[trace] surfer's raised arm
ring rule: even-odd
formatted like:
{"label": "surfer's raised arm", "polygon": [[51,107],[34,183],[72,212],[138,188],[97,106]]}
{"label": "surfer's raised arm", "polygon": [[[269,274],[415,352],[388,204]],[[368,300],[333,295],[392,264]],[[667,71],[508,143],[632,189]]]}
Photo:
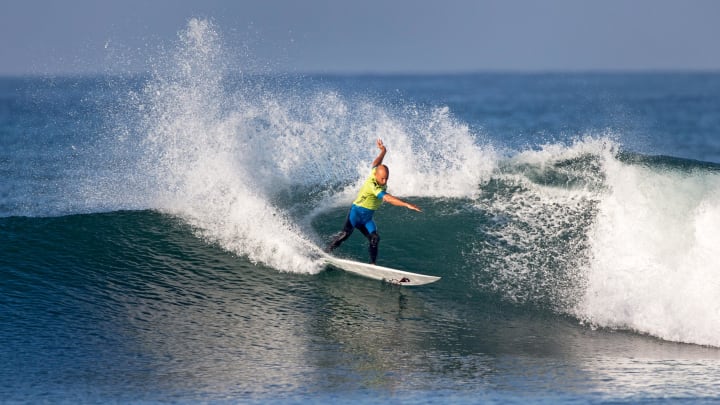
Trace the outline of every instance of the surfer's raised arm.
{"label": "surfer's raised arm", "polygon": [[379,154],[374,160],[371,167],[376,167],[383,163],[382,162],[384,158],[387,151],[387,150],[383,143],[381,139],[378,138],[376,142],[377,148],[381,150]]}
{"label": "surfer's raised arm", "polygon": [[[377,139],[376,143],[378,148],[380,149],[380,152],[373,162],[373,168],[375,168],[374,176],[377,183],[382,186],[385,186],[389,177],[389,168],[381,164],[387,152],[387,150],[381,139]],[[388,193],[384,192],[377,198],[382,198],[382,201],[387,202],[392,205],[403,207],[419,212],[422,212],[420,208],[413,204],[404,201]]]}

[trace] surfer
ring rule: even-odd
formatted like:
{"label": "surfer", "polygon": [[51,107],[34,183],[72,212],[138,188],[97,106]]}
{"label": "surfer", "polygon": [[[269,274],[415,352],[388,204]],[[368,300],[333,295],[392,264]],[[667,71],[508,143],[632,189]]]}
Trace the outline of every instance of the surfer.
{"label": "surfer", "polygon": [[327,253],[340,246],[342,242],[349,238],[356,227],[369,241],[370,264],[375,264],[378,252],[378,247],[380,239],[373,217],[374,212],[378,209],[383,201],[387,202],[393,205],[405,207],[415,211],[422,212],[420,208],[413,204],[404,201],[386,192],[389,170],[387,166],[382,163],[387,151],[381,139],[377,139],[376,144],[380,152],[373,162],[371,173],[361,188],[356,199],[354,200],[342,231],[336,235],[326,249]]}

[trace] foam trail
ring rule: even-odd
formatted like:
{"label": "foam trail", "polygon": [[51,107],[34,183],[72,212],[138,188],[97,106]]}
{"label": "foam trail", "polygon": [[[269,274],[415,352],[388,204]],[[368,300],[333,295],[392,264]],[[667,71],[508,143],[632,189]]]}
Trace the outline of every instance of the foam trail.
{"label": "foam trail", "polygon": [[227,104],[236,100],[224,91],[220,37],[208,21],[192,19],[181,36],[180,48],[166,66],[161,66],[143,92],[141,108],[146,111],[142,125],[146,134],[143,144],[144,155],[139,169],[148,175],[148,192],[153,195],[155,208],[179,215],[196,227],[203,236],[229,250],[282,270],[306,272],[316,270],[317,266],[305,253],[313,246],[297,230],[284,212],[272,204],[260,184],[263,179],[258,177],[255,169],[257,152],[243,130],[247,118],[240,104],[229,109]]}
{"label": "foam trail", "polygon": [[624,164],[616,160],[608,160],[604,168],[610,190],[600,203],[597,221],[590,233],[591,247],[586,292],[575,311],[580,318],[600,326],[632,329],[668,340],[716,346],[720,346],[720,273],[717,260],[720,255],[720,237],[717,232],[720,226],[720,176],[715,172],[693,171],[689,173],[674,172]]}

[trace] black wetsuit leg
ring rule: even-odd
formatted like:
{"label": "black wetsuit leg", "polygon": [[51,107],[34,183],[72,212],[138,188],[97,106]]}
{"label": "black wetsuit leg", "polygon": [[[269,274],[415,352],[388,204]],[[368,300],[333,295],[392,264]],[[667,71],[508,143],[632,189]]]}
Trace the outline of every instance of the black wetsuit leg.
{"label": "black wetsuit leg", "polygon": [[[368,239],[369,243],[368,250],[370,258],[370,263],[375,264],[378,254],[380,237],[376,231],[369,233],[365,225],[360,225],[356,228]],[[349,213],[342,231],[335,235],[333,239],[327,247],[325,251],[329,253],[338,247],[351,236],[355,228],[350,221]]]}
{"label": "black wetsuit leg", "polygon": [[375,264],[377,258],[379,246],[380,237],[376,231],[375,231],[370,234],[369,238],[369,247],[368,249],[370,257],[370,263]]}
{"label": "black wetsuit leg", "polygon": [[375,264],[377,258],[380,238],[376,230],[371,233],[369,233],[367,229],[364,225],[361,225],[356,228],[367,238],[369,242],[368,250],[370,258],[370,263]]}
{"label": "black wetsuit leg", "polygon": [[342,231],[335,235],[333,239],[327,247],[325,252],[332,252],[336,248],[340,246],[344,241],[348,239],[353,232],[354,228],[351,223],[348,215]]}

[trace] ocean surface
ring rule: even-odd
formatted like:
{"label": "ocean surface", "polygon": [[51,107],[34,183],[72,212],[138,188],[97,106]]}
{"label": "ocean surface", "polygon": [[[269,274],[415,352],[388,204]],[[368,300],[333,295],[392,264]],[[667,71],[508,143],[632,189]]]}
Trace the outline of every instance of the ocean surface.
{"label": "ocean surface", "polygon": [[[492,73],[437,75],[308,75],[245,73],[229,56],[237,53],[209,23],[193,19],[145,75],[127,76],[0,78],[0,402],[9,403],[237,403],[419,403],[720,402],[720,73]],[[375,139],[382,138],[388,148],[389,192],[422,207],[422,214],[386,204],[375,215],[382,239],[378,264],[443,277],[438,283],[409,289],[362,278],[323,265],[320,250],[342,226],[349,207],[377,152]],[[341,257],[367,261],[367,242],[358,231],[336,253]]]}

